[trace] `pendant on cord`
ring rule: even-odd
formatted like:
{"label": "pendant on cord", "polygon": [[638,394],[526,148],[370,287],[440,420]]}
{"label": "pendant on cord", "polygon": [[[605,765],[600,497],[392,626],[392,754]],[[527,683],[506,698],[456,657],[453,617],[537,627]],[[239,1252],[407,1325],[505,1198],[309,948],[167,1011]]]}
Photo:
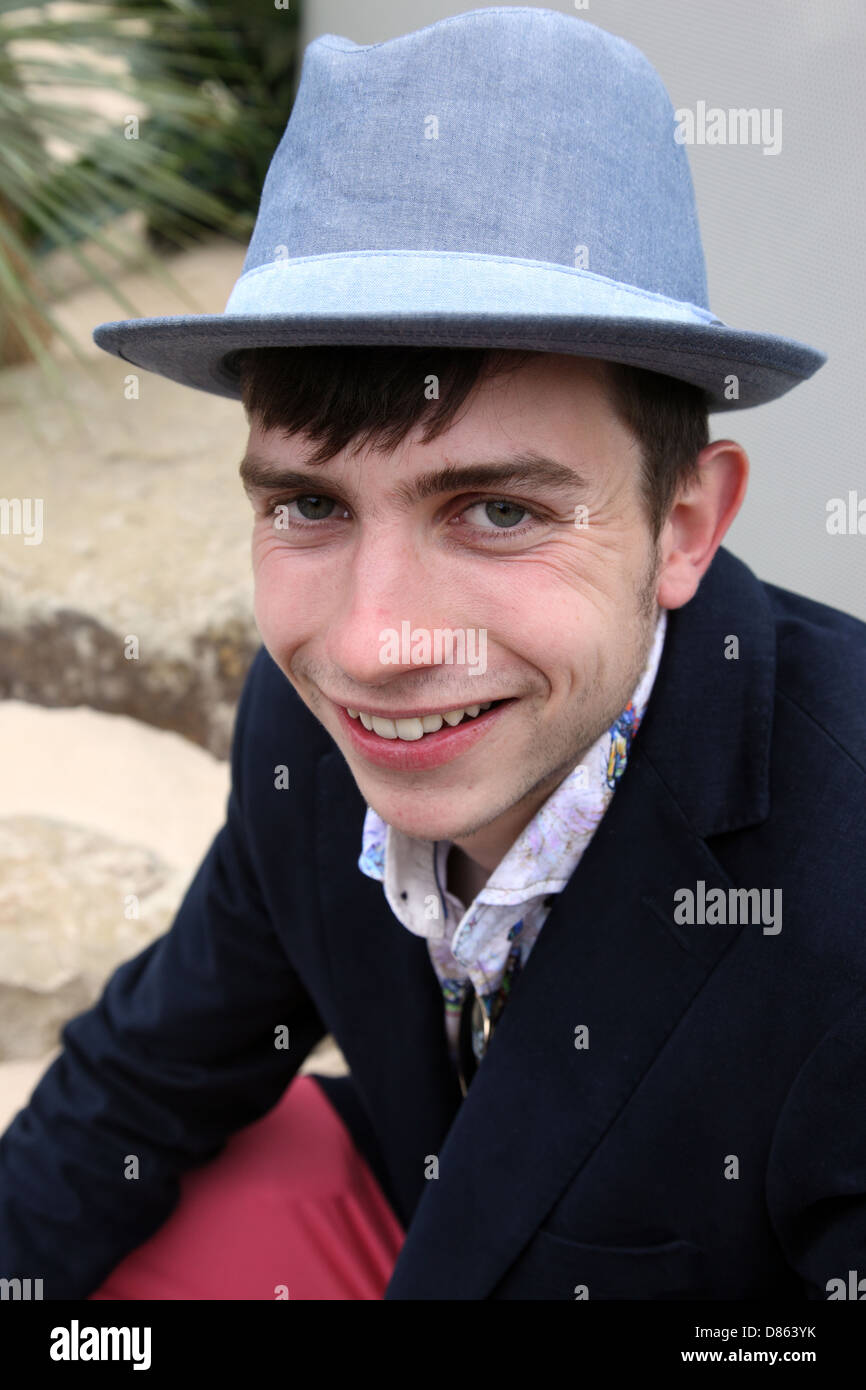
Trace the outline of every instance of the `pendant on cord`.
{"label": "pendant on cord", "polygon": [[469,982],[461,1011],[458,1041],[458,1074],[462,1093],[464,1097],[486,1051],[495,1026],[478,996]]}
{"label": "pendant on cord", "polygon": [[521,951],[519,942],[515,940],[524,924],[522,919],[509,930],[509,939],[512,943],[501,982],[498,989],[480,999],[473,987],[471,981],[467,980],[460,1017],[457,1051],[457,1068],[462,1094],[464,1098],[481,1061],[486,1053],[495,1028],[514,983],[521,969]]}

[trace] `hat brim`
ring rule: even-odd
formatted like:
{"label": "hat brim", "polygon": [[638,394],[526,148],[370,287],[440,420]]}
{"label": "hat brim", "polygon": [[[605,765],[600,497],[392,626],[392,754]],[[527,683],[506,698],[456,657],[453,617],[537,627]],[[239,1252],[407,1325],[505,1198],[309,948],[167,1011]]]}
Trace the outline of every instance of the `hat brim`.
{"label": "hat brim", "polygon": [[789,339],[730,329],[704,307],[606,278],[587,269],[522,258],[449,250],[358,250],[271,260],[240,275],[223,314],[138,319],[100,324],[92,334],[98,346],[139,367],[209,393],[239,398],[239,382],[230,354],[252,347],[334,345],[404,345],[499,348],[582,355],[618,361],[693,382],[707,390],[713,411],[743,408],[775,399],[811,375],[826,359],[824,353]]}
{"label": "hat brim", "polygon": [[706,323],[655,323],[644,318],[616,318],[573,315],[426,313],[401,312],[370,316],[300,314],[202,315],[145,318],[101,323],[92,333],[98,347],[137,367],[208,393],[240,400],[239,376],[231,356],[240,350],[258,347],[335,345],[407,345],[528,350],[601,358],[643,368],[692,383],[706,389],[711,412],[751,407],[776,399],[810,377],[827,359],[823,352],[794,340]]}

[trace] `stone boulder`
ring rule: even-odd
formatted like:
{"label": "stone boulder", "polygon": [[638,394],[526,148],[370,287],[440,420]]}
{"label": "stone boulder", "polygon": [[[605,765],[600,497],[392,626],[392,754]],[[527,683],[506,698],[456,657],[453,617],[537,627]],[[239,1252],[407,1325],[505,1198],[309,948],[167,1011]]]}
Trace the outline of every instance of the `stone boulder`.
{"label": "stone boulder", "polygon": [[58,1042],[59,1030],[68,1019],[91,1006],[114,967],[139,952],[169,926],[183,886],[178,873],[152,852],[90,829],[40,817],[22,816],[0,818],[0,1061],[41,1056]]}

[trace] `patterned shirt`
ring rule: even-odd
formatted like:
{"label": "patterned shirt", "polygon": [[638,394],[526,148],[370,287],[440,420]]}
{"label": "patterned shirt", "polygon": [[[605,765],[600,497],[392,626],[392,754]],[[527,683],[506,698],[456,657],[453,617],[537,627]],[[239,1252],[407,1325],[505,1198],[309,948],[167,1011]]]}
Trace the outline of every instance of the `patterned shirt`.
{"label": "patterned shirt", "polygon": [[667,611],[661,609],[646,666],[626,708],[547,799],[493,871],[468,908],[446,887],[446,864],[452,842],[414,839],[386,823],[368,805],[358,866],[368,877],[382,881],[387,901],[398,920],[412,933],[427,938],[431,961],[443,991],[446,1035],[452,1062],[456,1063],[460,1015],[467,991],[473,987],[487,1014],[496,1018],[519,971],[523,967],[554,902],[572,876],[604,813],[625,768],[631,742],[643,717],[656,676],[667,626]]}

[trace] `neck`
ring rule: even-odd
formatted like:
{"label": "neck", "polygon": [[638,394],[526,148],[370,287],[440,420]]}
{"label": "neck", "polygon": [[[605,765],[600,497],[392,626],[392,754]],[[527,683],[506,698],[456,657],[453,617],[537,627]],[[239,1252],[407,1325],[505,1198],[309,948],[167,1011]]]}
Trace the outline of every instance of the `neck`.
{"label": "neck", "polygon": [[452,844],[448,857],[446,873],[448,891],[456,896],[464,906],[468,907],[489,879],[489,871],[469,856],[457,844]]}

